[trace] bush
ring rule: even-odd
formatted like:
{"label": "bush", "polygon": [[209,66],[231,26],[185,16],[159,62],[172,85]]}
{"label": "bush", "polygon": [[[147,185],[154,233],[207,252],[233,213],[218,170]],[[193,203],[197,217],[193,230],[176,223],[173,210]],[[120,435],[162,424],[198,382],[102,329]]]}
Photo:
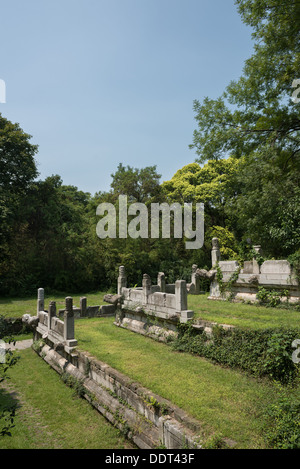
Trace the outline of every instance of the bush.
{"label": "bush", "polygon": [[280,292],[273,290],[268,290],[263,287],[259,287],[258,292],[256,296],[259,304],[266,306],[275,307],[281,304],[281,298],[283,297],[287,297],[288,299],[289,294],[288,290],[284,290]]}
{"label": "bush", "polygon": [[292,361],[292,356],[293,352],[292,343],[296,338],[300,338],[300,329],[292,329],[274,328],[259,330],[247,330],[240,328],[235,328],[230,330],[226,330],[219,326],[214,327],[212,337],[207,334],[203,331],[196,330],[191,324],[182,324],[179,329],[179,333],[177,337],[172,343],[173,349],[192,353],[202,356],[215,362],[224,365],[234,368],[238,368],[248,372],[258,377],[266,376],[282,383],[291,383],[296,377],[299,366]]}
{"label": "bush", "polygon": [[300,401],[298,399],[285,389],[280,388],[280,396],[278,400],[267,407],[266,414],[268,424],[265,435],[269,445],[274,449],[300,449]]}

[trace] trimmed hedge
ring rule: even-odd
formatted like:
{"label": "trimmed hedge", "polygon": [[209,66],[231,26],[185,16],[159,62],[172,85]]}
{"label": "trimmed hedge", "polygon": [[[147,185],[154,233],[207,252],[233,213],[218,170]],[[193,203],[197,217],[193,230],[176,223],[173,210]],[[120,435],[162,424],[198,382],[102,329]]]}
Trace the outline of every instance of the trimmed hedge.
{"label": "trimmed hedge", "polygon": [[266,376],[282,383],[290,383],[294,381],[297,375],[299,369],[299,365],[295,364],[292,359],[293,352],[292,343],[295,339],[300,339],[300,329],[271,328],[260,330],[248,330],[240,328],[235,328],[230,330],[226,330],[219,326],[214,327],[212,336],[196,329],[190,323],[180,325],[178,337],[171,343],[174,350],[192,353],[206,358],[223,365],[244,370],[258,377]]}

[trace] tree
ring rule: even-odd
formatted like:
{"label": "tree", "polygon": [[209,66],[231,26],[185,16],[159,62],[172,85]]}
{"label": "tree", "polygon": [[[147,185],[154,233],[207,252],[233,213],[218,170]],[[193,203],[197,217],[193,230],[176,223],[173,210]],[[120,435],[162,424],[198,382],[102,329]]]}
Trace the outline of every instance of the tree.
{"label": "tree", "polygon": [[232,227],[240,240],[250,238],[254,244],[261,244],[266,255],[284,258],[300,248],[300,170],[296,166],[294,171],[284,171],[285,160],[275,162],[271,158],[264,155],[251,156],[240,160],[239,170],[233,177],[232,184],[240,187],[240,192],[234,200],[226,199],[225,213],[232,222]]}
{"label": "tree", "polygon": [[192,163],[185,166],[176,172],[172,179],[163,183],[162,186],[164,193],[169,201],[176,201],[182,203],[204,203],[206,216],[207,214],[214,218],[214,224],[224,224],[224,207],[227,199],[235,197],[238,192],[238,185],[232,185],[233,177],[239,170],[240,161],[232,158],[217,160],[209,160],[206,164],[202,166],[198,163]]}
{"label": "tree", "polygon": [[300,0],[288,0],[284,2],[277,0],[235,0],[242,20],[253,28],[254,53],[245,63],[243,76],[238,80],[230,83],[221,97],[214,100],[206,97],[202,104],[197,100],[194,101],[195,118],[199,127],[194,133],[193,144],[189,146],[195,149],[200,161],[222,158],[229,154],[236,157],[250,154],[265,146],[270,147],[274,154],[284,152],[286,166],[300,155],[300,122],[299,105],[292,101],[293,81],[299,78],[300,62]]}
{"label": "tree", "polygon": [[0,189],[2,193],[20,193],[25,190],[38,174],[34,157],[38,149],[37,145],[34,145],[30,143],[31,136],[23,131],[17,123],[14,124],[5,118],[0,113]]}
{"label": "tree", "polygon": [[111,187],[115,196],[121,195],[128,195],[128,201],[132,202],[134,201],[144,203],[149,202],[149,199],[154,198],[157,200],[160,194],[160,186],[159,182],[161,175],[158,174],[156,170],[156,166],[149,166],[141,169],[135,168],[129,166],[125,167],[122,163],[120,163],[115,173],[111,175],[112,179]]}
{"label": "tree", "polygon": [[19,208],[30,187],[32,182],[38,174],[36,164],[34,157],[37,151],[38,147],[30,143],[31,136],[26,133],[20,128],[19,124],[14,124],[5,118],[0,113],[0,291],[2,290],[5,274],[9,268],[8,261],[11,252],[11,248],[14,242],[16,229],[22,221],[23,213],[20,214]]}
{"label": "tree", "polygon": [[[169,202],[190,203],[204,203],[205,229],[205,241],[202,254],[197,253],[197,258],[193,259],[195,263],[203,263],[210,266],[211,239],[215,236],[219,237],[223,259],[234,257],[236,250],[234,235],[226,225],[231,225],[230,217],[232,214],[226,211],[226,206],[233,204],[239,193],[239,184],[236,183],[236,175],[239,171],[241,165],[241,161],[233,158],[228,159],[210,160],[202,166],[197,162],[189,164],[176,172],[172,179],[163,183],[162,188],[166,197]],[[191,256],[190,265],[194,254],[191,253],[189,257]]]}
{"label": "tree", "polygon": [[[14,124],[5,118],[0,113],[0,241],[3,249],[12,231],[12,227],[14,223],[17,206],[30,184],[38,174],[36,164],[34,157],[37,151],[38,147],[30,143],[31,136],[26,133],[20,128],[19,124]],[[0,251],[0,260],[1,258],[1,249]]]}
{"label": "tree", "polygon": [[90,210],[90,194],[80,191],[76,187],[64,185],[59,175],[54,175],[43,180],[33,181],[15,209],[15,221],[13,235],[7,244],[5,254],[0,262],[1,276],[0,288],[1,292],[15,295],[26,294],[32,294],[40,285],[45,288],[72,292],[98,288],[105,277],[97,251],[95,225]]}
{"label": "tree", "polygon": [[299,219],[296,207],[299,206],[300,142],[300,124],[299,103],[292,99],[294,81],[299,78],[300,62],[300,0],[290,0],[283,2],[276,0],[236,0],[237,7],[243,21],[253,28],[254,52],[245,63],[243,74],[238,81],[231,81],[221,96],[216,99],[205,98],[202,103],[194,101],[195,118],[199,127],[194,131],[193,142],[190,146],[196,150],[198,161],[203,163],[208,160],[221,160],[229,156],[240,160],[240,166],[232,182],[238,189],[236,197],[227,199],[224,208],[226,216],[230,219],[236,235],[240,239],[251,238],[254,243],[262,243],[270,256],[286,255],[299,249]]}

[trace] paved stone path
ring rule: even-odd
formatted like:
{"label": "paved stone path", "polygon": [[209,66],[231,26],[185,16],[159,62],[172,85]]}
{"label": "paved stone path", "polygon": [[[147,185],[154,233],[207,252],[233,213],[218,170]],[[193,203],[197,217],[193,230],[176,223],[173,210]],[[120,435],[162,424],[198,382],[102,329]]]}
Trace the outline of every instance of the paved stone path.
{"label": "paved stone path", "polygon": [[21,350],[26,349],[30,347],[31,347],[32,343],[33,343],[33,339],[26,339],[28,340],[17,341],[14,346],[13,342],[12,344],[6,343],[6,348],[8,348],[12,350]]}

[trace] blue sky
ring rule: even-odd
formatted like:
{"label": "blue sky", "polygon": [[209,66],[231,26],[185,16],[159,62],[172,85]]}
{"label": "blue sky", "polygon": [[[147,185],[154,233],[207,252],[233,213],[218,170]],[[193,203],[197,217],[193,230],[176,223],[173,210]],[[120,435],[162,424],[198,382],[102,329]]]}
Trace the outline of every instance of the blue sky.
{"label": "blue sky", "polygon": [[32,143],[40,145],[36,159],[41,179],[58,173],[66,184],[75,185],[81,190],[92,193],[110,190],[111,174],[115,172],[119,163],[140,168],[155,164],[162,181],[170,179],[178,169],[195,160],[195,152],[189,149],[196,126],[193,110],[193,100],[207,97],[218,98],[232,79],[238,79],[242,73],[244,62],[253,52],[251,29],[243,24],[233,0],[17,0],[6,2],[0,0],[1,21],[0,36],[0,78],[6,83],[6,103],[0,105],[1,114],[13,122],[18,122],[24,131],[32,135]]}

